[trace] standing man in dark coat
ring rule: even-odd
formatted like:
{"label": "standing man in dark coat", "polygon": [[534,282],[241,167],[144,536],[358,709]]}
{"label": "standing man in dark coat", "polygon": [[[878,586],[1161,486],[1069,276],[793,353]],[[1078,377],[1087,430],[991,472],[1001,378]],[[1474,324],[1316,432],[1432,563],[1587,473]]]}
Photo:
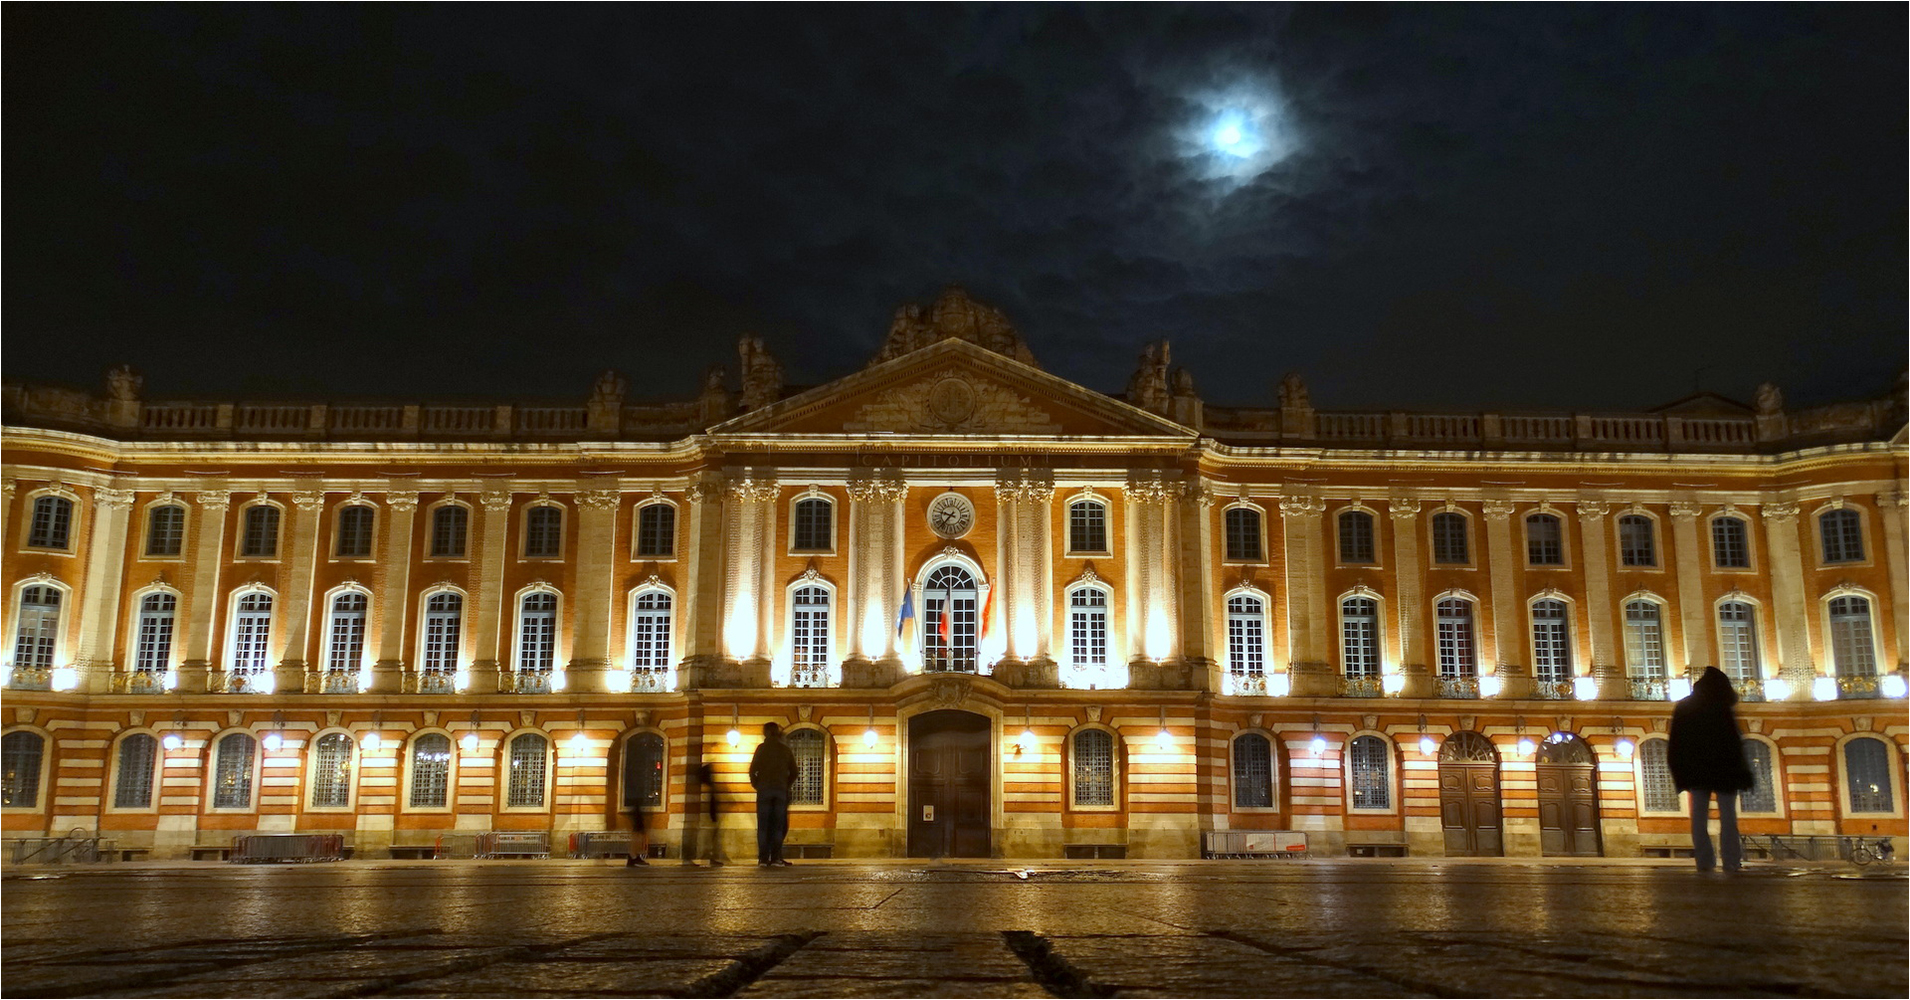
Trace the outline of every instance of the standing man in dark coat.
{"label": "standing man in dark coat", "polygon": [[1717,861],[1707,827],[1710,797],[1717,796],[1724,869],[1737,872],[1742,865],[1742,849],[1736,822],[1737,793],[1752,788],[1755,780],[1743,751],[1742,739],[1733,707],[1738,699],[1728,677],[1715,666],[1707,666],[1688,696],[1680,701],[1674,710],[1669,731],[1668,766],[1676,789],[1689,793],[1692,836],[1696,864],[1699,871],[1711,871]]}
{"label": "standing man in dark coat", "polygon": [[781,738],[781,726],[772,722],[764,725],[764,740],[754,752],[749,768],[749,779],[756,793],[758,858],[759,866],[790,866],[783,856],[792,788],[797,776],[797,766],[791,751]]}

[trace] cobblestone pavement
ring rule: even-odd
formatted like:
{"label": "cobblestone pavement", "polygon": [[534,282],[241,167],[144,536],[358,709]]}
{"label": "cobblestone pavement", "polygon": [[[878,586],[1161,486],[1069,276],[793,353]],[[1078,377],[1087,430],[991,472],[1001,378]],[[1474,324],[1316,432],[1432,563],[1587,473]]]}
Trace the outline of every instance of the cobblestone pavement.
{"label": "cobblestone pavement", "polygon": [[819,862],[786,869],[691,869],[671,864],[632,869],[595,862],[354,862],[308,866],[148,865],[8,871],[0,901],[0,991],[8,997],[600,997],[1477,996],[1906,996],[1906,879],[1826,869],[1757,868],[1741,875],[1699,874],[1685,865],[1411,861],[972,864]]}

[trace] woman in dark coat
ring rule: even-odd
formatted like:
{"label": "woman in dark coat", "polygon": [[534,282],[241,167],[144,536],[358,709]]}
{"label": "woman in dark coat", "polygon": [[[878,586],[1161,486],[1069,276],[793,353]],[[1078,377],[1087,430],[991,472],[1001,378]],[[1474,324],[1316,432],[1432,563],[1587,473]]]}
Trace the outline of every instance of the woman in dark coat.
{"label": "woman in dark coat", "polygon": [[1670,724],[1668,762],[1675,788],[1689,793],[1692,836],[1696,864],[1700,871],[1710,871],[1717,861],[1707,827],[1710,797],[1717,797],[1724,868],[1731,872],[1741,868],[1742,850],[1737,829],[1736,810],[1738,792],[1752,788],[1755,780],[1743,751],[1742,739],[1733,707],[1738,699],[1728,677],[1715,666],[1708,666],[1693,686],[1692,693],[1677,704]]}

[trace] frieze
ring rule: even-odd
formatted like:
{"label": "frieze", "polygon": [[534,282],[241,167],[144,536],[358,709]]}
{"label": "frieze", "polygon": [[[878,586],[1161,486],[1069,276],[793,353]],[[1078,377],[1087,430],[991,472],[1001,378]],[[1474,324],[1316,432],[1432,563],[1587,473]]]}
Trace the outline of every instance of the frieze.
{"label": "frieze", "polygon": [[1032,400],[996,383],[974,381],[960,376],[949,376],[931,381],[925,380],[883,391],[861,406],[842,426],[847,432],[888,431],[922,431],[940,433],[996,431],[1024,434],[1055,434],[1062,428]]}
{"label": "frieze", "polygon": [[729,485],[729,496],[740,503],[771,503],[780,495],[780,489],[773,480],[751,479],[740,479]]}
{"label": "frieze", "polygon": [[721,501],[727,490],[726,482],[719,478],[694,483],[686,491],[686,498],[693,503],[711,503]]}
{"label": "frieze", "polygon": [[1290,496],[1282,498],[1279,502],[1279,508],[1282,515],[1288,517],[1295,517],[1314,516],[1324,513],[1326,506],[1325,502],[1319,498]]}
{"label": "frieze", "polygon": [[576,499],[583,507],[596,510],[615,510],[620,506],[622,497],[620,492],[613,490],[589,490],[578,493]]}
{"label": "frieze", "polygon": [[93,499],[96,506],[108,509],[123,509],[130,508],[134,502],[135,494],[131,490],[107,488],[102,487],[93,490]]}
{"label": "frieze", "polygon": [[293,493],[293,502],[299,510],[309,513],[319,510],[324,505],[324,493],[315,491]]}
{"label": "frieze", "polygon": [[194,494],[194,500],[197,505],[209,511],[223,511],[229,508],[231,500],[231,493],[224,491],[201,491]]}

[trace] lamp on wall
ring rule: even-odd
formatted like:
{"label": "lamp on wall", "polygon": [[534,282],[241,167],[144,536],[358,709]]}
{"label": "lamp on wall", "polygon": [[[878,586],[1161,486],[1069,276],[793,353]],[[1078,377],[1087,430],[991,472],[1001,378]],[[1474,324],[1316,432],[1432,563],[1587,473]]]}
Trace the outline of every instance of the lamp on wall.
{"label": "lamp on wall", "polygon": [[1437,745],[1431,736],[1426,733],[1426,720],[1423,714],[1418,717],[1419,739],[1418,743],[1421,754],[1430,757],[1434,755],[1437,749]]}
{"label": "lamp on wall", "polygon": [[1167,728],[1165,721],[1164,706],[1159,706],[1159,730],[1155,741],[1157,749],[1164,752],[1170,750],[1172,746],[1172,738]]}
{"label": "lamp on wall", "polygon": [[731,748],[739,748],[742,737],[739,726],[739,707],[733,703],[732,712],[732,725],[727,734],[727,741]]}
{"label": "lamp on wall", "polygon": [[185,722],[183,715],[176,715],[173,724],[173,731],[168,732],[161,738],[161,745],[168,751],[180,749],[183,745],[183,736],[177,731],[184,728]]}
{"label": "lamp on wall", "polygon": [[1533,741],[1524,736],[1525,721],[1523,716],[1518,716],[1516,723],[1516,731],[1519,737],[1516,749],[1517,754],[1522,757],[1531,757],[1535,749]]}
{"label": "lamp on wall", "polygon": [[478,749],[480,740],[478,730],[480,726],[480,719],[477,711],[473,710],[470,716],[470,730],[460,739],[460,746],[466,754],[475,754]]}
{"label": "lamp on wall", "polygon": [[1031,711],[1028,705],[1024,704],[1024,729],[1020,737],[1020,741],[1016,748],[1017,755],[1027,752],[1031,752],[1036,746],[1037,738],[1031,727]]}
{"label": "lamp on wall", "polygon": [[1883,697],[1897,699],[1906,697],[1906,678],[1900,673],[1893,673],[1882,676],[1879,681],[1879,690]]}
{"label": "lamp on wall", "polygon": [[873,703],[868,708],[868,723],[862,738],[866,749],[874,749],[878,743],[879,735],[874,727],[873,712]]}
{"label": "lamp on wall", "polygon": [[589,740],[585,733],[585,719],[584,710],[580,708],[577,714],[577,730],[569,741],[570,752],[573,757],[582,755],[589,745]]}
{"label": "lamp on wall", "polygon": [[1320,730],[1319,716],[1315,715],[1312,719],[1312,727],[1315,733],[1309,745],[1312,756],[1317,759],[1323,758],[1327,747],[1327,742]]}
{"label": "lamp on wall", "polygon": [[1621,720],[1617,717],[1613,717],[1611,728],[1615,738],[1614,749],[1619,756],[1624,759],[1630,759],[1635,749],[1635,744],[1631,740],[1621,736]]}
{"label": "lamp on wall", "polygon": [[1818,701],[1832,701],[1837,699],[1839,693],[1837,679],[1829,676],[1821,676],[1813,679],[1811,689],[1813,698]]}
{"label": "lamp on wall", "polygon": [[1578,676],[1573,679],[1572,686],[1574,697],[1579,700],[1595,700],[1598,695],[1598,685],[1596,679],[1590,676]]}
{"label": "lamp on wall", "polygon": [[266,733],[261,742],[267,752],[276,753],[283,747],[283,738],[280,731],[284,725],[283,712],[275,712],[273,718],[273,731]]}
{"label": "lamp on wall", "polygon": [[1764,682],[1764,690],[1767,701],[1779,701],[1788,700],[1794,691],[1790,682],[1780,677],[1772,677]]}

